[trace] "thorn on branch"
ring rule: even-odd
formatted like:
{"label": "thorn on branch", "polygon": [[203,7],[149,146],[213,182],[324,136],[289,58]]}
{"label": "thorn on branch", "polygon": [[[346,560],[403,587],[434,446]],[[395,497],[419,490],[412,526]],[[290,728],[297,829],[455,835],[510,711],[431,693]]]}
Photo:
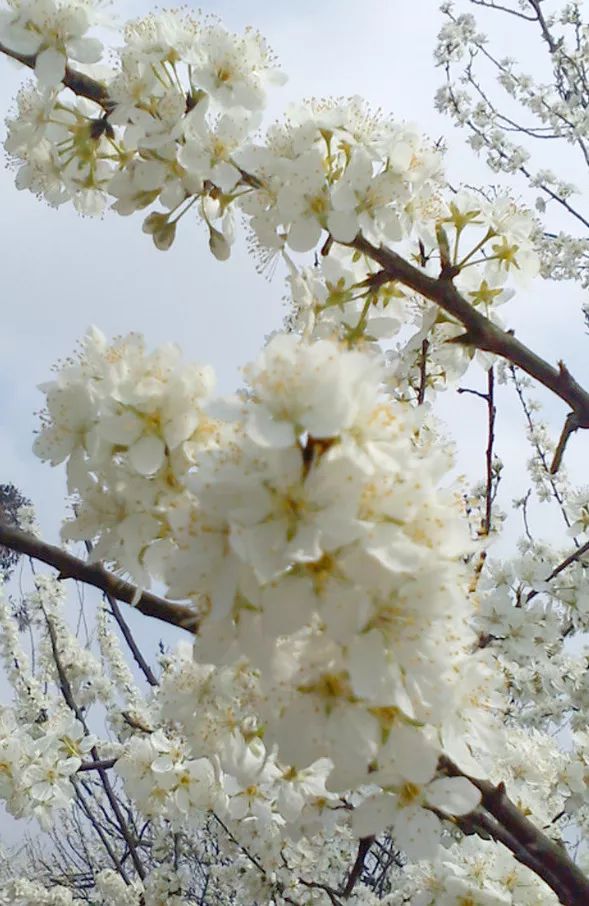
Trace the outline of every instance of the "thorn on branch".
{"label": "thorn on branch", "polygon": [[466,332],[455,337],[449,339],[444,342],[455,345],[478,346],[481,348],[477,340],[474,336],[471,331],[466,331]]}
{"label": "thorn on branch", "polygon": [[570,437],[580,426],[578,418],[575,413],[569,413],[566,419],[558,442],[550,468],[550,474],[553,475],[557,473],[560,467],[564,452],[567,444]]}

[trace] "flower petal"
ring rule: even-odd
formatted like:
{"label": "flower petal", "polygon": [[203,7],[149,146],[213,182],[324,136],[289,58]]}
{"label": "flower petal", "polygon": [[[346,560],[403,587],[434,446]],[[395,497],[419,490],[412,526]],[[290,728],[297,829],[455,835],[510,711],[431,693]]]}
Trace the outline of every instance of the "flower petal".
{"label": "flower petal", "polygon": [[129,448],[129,462],[137,472],[143,475],[150,475],[157,471],[161,466],[164,460],[165,452],[165,446],[162,440],[158,437],[151,435],[142,437]]}

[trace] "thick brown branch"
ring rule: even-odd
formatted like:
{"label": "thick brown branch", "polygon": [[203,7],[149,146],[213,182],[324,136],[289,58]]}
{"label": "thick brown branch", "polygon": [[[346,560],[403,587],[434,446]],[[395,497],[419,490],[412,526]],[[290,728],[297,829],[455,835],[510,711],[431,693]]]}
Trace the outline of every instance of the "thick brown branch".
{"label": "thick brown branch", "polygon": [[[465,774],[449,758],[441,757],[440,768],[449,777],[466,777],[481,792],[481,806],[495,820],[485,822],[485,831],[508,848],[517,860],[533,870],[555,892],[563,906],[579,906],[583,903],[589,903],[589,880],[569,857],[565,849],[537,828],[517,807],[508,797],[503,783],[496,786],[489,781],[471,777]],[[475,824],[479,816],[475,811]]]}
{"label": "thick brown branch", "polygon": [[[63,84],[77,95],[96,102],[105,112],[110,113],[116,105],[109,96],[106,86],[100,82],[67,66]],[[12,50],[0,42],[0,52],[18,62],[33,70],[35,69],[37,54],[25,55]]]}
{"label": "thick brown branch", "polygon": [[[110,573],[99,564],[90,564],[77,558],[60,548],[46,543],[32,535],[0,522],[0,544],[53,567],[59,572],[59,578],[72,578],[97,588],[116,599],[128,604],[132,604],[138,592],[136,586]],[[192,609],[184,605],[169,601],[149,592],[143,592],[134,608],[146,615],[163,621],[194,633],[198,628],[198,616]]]}
{"label": "thick brown branch", "polygon": [[375,839],[374,835],[359,839],[357,855],[346,884],[341,895],[345,900],[350,897],[357,883],[360,879],[364,869],[366,857]]}
{"label": "thick brown branch", "polygon": [[589,428],[589,393],[580,386],[561,361],[558,368],[551,365],[518,340],[511,332],[503,330],[474,308],[460,293],[449,279],[431,277],[393,251],[383,247],[375,247],[360,234],[351,245],[379,264],[383,270],[378,276],[381,282],[398,281],[438,305],[465,327],[465,333],[459,340],[465,344],[499,356],[512,363],[537,380],[569,405],[575,416],[578,427]]}

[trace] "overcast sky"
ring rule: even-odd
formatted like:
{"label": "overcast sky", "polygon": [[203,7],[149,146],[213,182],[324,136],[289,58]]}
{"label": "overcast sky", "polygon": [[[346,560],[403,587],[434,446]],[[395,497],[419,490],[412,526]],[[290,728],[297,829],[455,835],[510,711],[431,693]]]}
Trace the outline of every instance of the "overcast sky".
{"label": "overcast sky", "polygon": [[[283,283],[279,272],[271,283],[259,276],[239,243],[229,262],[219,263],[209,255],[204,230],[183,220],[175,246],[167,253],[158,252],[141,230],[142,213],[125,219],[111,213],[101,220],[81,219],[68,207],[53,211],[27,192],[16,192],[10,170],[0,168],[0,182],[3,318],[0,333],[0,482],[13,482],[35,502],[45,537],[56,540],[64,511],[64,471],[39,463],[31,452],[35,413],[43,404],[36,385],[50,377],[52,363],[69,355],[89,324],[96,323],[108,336],[139,329],[153,345],[170,340],[179,341],[187,358],[214,364],[222,391],[231,392],[239,382],[238,367],[256,355],[267,333],[281,324]],[[433,110],[433,94],[443,79],[433,64],[432,53],[441,20],[436,0],[292,0],[288,3],[275,0],[215,0],[206,5],[206,12],[217,13],[231,29],[253,24],[269,39],[290,81],[271,96],[271,115],[278,115],[287,103],[311,96],[360,94],[396,117],[416,123],[434,138],[446,136],[449,142],[448,166],[453,181],[497,182],[465,146],[462,136]],[[505,316],[520,338],[553,361],[562,356],[579,379],[589,385],[585,338],[577,289],[559,284],[555,287],[536,286],[519,296]],[[442,407],[461,448],[460,466],[476,479],[483,474],[485,412],[481,401],[449,392]],[[503,504],[523,489],[526,450],[521,415],[513,401],[503,393],[499,416],[497,450],[507,464]],[[501,21],[495,29],[503,54],[528,57],[533,65],[542,45]],[[0,113],[7,112],[23,73],[0,58]],[[573,439],[567,458],[581,472],[589,447],[588,434]],[[149,11],[148,3],[134,1],[113,4],[122,19]],[[557,433],[566,412],[558,402],[550,401],[548,410]],[[483,389],[484,375],[478,370],[462,382]],[[545,516],[541,523],[548,536],[554,532],[554,516]]]}
{"label": "overcast sky", "polygon": [[[255,355],[267,333],[282,323],[284,285],[279,271],[271,283],[258,275],[239,242],[229,262],[219,263],[210,256],[202,227],[183,221],[174,247],[167,253],[158,252],[141,230],[142,213],[125,219],[109,213],[102,220],[82,219],[68,205],[56,211],[14,187],[12,171],[0,169],[4,317],[0,334],[0,481],[12,481],[34,500],[46,537],[56,538],[64,507],[64,472],[39,463],[31,453],[32,434],[43,398],[35,386],[50,377],[52,363],[68,355],[91,322],[110,336],[140,329],[150,345],[169,340],[180,341],[186,357],[214,364],[222,391],[231,391],[239,382],[239,367]],[[219,15],[231,29],[252,25],[264,32],[290,79],[285,87],[272,92],[269,116],[277,115],[290,102],[306,97],[359,94],[399,119],[412,121],[435,138],[446,136],[449,145],[448,168],[452,181],[497,182],[464,144],[463,135],[433,110],[433,94],[441,82],[441,72],[434,67],[432,53],[441,20],[436,0],[409,4],[402,0],[330,0],[300,0],[287,4],[257,0],[250,3],[215,0],[205,10]],[[537,285],[522,293],[503,313],[520,337],[553,361],[561,355],[580,380],[589,381],[579,290],[565,285]],[[482,473],[484,410],[479,400],[448,392],[442,407],[462,450],[460,465],[475,477]],[[497,451],[512,463],[505,480],[504,500],[507,504],[521,484],[526,453],[518,407],[507,399],[500,407]],[[503,54],[511,53],[536,67],[543,51],[528,29],[506,28],[503,17],[490,16],[488,22]],[[23,72],[4,58],[0,60],[0,111],[8,111]],[[129,0],[113,5],[121,20],[149,9],[143,1]],[[589,438],[578,436],[570,443],[569,463],[583,463]],[[558,432],[565,408],[540,391]],[[478,370],[471,378],[480,388],[484,377]]]}

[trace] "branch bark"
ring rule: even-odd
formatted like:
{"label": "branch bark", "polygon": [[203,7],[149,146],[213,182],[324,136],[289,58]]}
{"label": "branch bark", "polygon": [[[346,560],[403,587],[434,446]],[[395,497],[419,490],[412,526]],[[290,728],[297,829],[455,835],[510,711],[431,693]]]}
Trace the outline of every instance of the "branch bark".
{"label": "branch bark", "polygon": [[370,279],[375,284],[398,281],[436,304],[464,326],[465,332],[457,341],[502,357],[528,374],[554,393],[568,405],[574,414],[577,427],[589,428],[589,393],[576,381],[561,361],[556,368],[540,357],[508,331],[504,331],[473,307],[457,290],[449,276],[432,278],[390,249],[374,246],[360,234],[350,245],[380,265],[382,270]]}
{"label": "branch bark", "polygon": [[440,768],[448,777],[465,777],[481,792],[481,806],[487,814],[474,812],[474,827],[481,818],[481,827],[498,842],[503,843],[520,863],[524,864],[545,881],[558,897],[563,906],[579,906],[583,903],[589,903],[589,880],[569,857],[565,849],[537,828],[517,807],[509,798],[503,782],[496,786],[488,780],[482,780],[468,776],[450,759],[444,756],[440,760]]}
{"label": "branch bark", "polygon": [[[106,594],[127,604],[132,604],[138,593],[137,587],[105,570],[100,564],[91,564],[79,559],[58,547],[44,542],[34,536],[19,529],[0,522],[0,544],[57,569],[60,579],[72,578],[99,589]],[[143,591],[134,608],[146,615],[194,633],[198,630],[199,619],[194,610],[187,606],[169,601],[152,593]]]}
{"label": "branch bark", "polygon": [[[102,83],[66,65],[63,84],[77,95],[96,102],[106,113],[111,113],[116,105],[109,95],[106,86]],[[25,55],[12,50],[0,42],[0,52],[12,59],[33,70],[35,69],[37,54]]]}

